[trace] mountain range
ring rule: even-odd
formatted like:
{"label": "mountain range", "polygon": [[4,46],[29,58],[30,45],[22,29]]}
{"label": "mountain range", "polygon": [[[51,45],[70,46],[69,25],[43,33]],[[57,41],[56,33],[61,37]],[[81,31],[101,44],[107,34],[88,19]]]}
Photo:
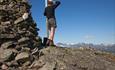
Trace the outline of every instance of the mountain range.
{"label": "mountain range", "polygon": [[103,44],[96,44],[88,43],[90,44],[85,43],[81,43],[73,44],[59,43],[57,43],[58,46],[65,47],[74,47],[81,48],[79,47],[92,48],[97,49],[103,51],[114,53],[115,53],[115,44],[111,44],[107,45]]}

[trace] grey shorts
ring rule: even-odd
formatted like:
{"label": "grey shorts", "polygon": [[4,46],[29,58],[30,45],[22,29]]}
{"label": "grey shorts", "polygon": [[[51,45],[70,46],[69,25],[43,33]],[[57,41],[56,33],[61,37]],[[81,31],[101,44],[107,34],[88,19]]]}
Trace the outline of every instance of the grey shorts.
{"label": "grey shorts", "polygon": [[55,18],[49,18],[51,19],[47,19],[48,27],[49,31],[51,28],[52,27],[56,28],[57,27],[56,20]]}

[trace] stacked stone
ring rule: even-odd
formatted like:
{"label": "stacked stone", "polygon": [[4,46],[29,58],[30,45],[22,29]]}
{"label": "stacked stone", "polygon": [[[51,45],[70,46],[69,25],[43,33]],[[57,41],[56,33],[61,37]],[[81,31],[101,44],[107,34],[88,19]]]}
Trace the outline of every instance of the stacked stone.
{"label": "stacked stone", "polygon": [[[0,66],[1,69],[3,64],[11,65],[16,62],[17,62],[18,65],[23,65],[25,62],[24,63],[22,59],[27,60],[29,59],[30,61],[30,55],[33,55],[33,53],[36,48],[37,48],[38,50],[41,45],[41,40],[39,36],[38,37],[38,32],[36,32],[40,29],[38,29],[36,24],[33,20],[31,16],[31,14],[30,10],[31,6],[28,2],[28,0],[0,0],[0,64],[1,68]],[[33,58],[32,56],[31,60]]]}

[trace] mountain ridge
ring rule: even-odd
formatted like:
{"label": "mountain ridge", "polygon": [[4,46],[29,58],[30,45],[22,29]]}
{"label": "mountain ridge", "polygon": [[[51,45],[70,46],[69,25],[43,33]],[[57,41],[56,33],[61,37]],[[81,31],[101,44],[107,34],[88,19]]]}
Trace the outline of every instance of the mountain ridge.
{"label": "mountain ridge", "polygon": [[91,44],[83,43],[71,44],[61,43],[57,43],[58,46],[67,47],[74,47],[79,48],[80,47],[93,48],[103,51],[114,53],[115,53],[115,44],[107,44],[109,45],[101,44],[95,44],[89,43]]}

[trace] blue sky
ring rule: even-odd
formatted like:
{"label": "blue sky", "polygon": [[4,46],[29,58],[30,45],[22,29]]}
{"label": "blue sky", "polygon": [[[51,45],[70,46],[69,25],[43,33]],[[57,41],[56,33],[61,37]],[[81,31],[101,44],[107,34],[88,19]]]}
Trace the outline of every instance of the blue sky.
{"label": "blue sky", "polygon": [[[81,43],[83,42],[88,43],[101,44],[99,43],[110,44],[115,43],[115,0],[59,0],[61,1],[61,5],[56,9],[56,13],[57,23],[58,26],[56,31],[55,40],[56,43],[60,42],[65,43]],[[45,17],[43,16],[44,8],[44,0],[30,0],[30,2],[32,5],[31,12],[32,10],[32,15],[37,24],[38,28],[40,28],[39,35],[42,37],[46,36],[46,30]]]}

